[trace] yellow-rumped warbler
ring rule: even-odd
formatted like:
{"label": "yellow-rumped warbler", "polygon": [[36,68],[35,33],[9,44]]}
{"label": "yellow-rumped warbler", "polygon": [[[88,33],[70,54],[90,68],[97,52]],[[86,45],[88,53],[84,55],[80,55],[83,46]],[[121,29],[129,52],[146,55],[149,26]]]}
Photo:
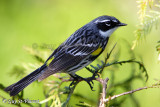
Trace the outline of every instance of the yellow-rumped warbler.
{"label": "yellow-rumped warbler", "polygon": [[100,16],[82,27],[75,32],[63,43],[55,50],[42,66],[31,73],[16,83],[13,84],[9,86],[4,90],[6,91],[10,91],[10,95],[13,96],[17,95],[17,94],[34,81],[37,80],[41,81],[42,80],[53,74],[58,73],[66,73],[70,74],[73,78],[76,77],[81,77],[77,75],[76,76],[75,72],[85,67],[95,60],[103,51],[105,48],[110,36],[117,28],[121,26],[125,26],[127,24],[122,23],[117,19],[115,17],[107,16]]}

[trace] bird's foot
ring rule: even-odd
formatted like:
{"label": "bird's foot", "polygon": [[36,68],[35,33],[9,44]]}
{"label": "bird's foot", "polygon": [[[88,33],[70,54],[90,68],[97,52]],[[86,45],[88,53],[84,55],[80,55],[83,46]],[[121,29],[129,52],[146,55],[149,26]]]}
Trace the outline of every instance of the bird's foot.
{"label": "bird's foot", "polygon": [[93,76],[88,78],[84,78],[78,75],[73,75],[75,76],[71,75],[70,76],[74,79],[69,86],[69,89],[71,89],[71,86],[76,85],[78,82],[83,80],[87,82],[93,92],[94,91],[96,90],[93,90],[93,86],[94,84],[93,80],[97,79],[95,77],[98,75],[95,73],[94,72]]}
{"label": "bird's foot", "polygon": [[69,88],[70,90],[72,86],[76,85],[79,81],[83,79],[83,78],[77,75],[72,76],[74,75],[70,75],[73,79],[74,80],[70,83]]}
{"label": "bird's foot", "polygon": [[[97,72],[93,73],[92,77],[88,78],[84,78],[84,82],[85,80],[89,85],[92,91],[94,91],[96,90],[93,90],[93,86],[94,84],[93,80],[95,80],[97,75]],[[98,74],[98,76],[99,76],[99,75]],[[92,86],[92,84],[93,84],[93,85]]]}

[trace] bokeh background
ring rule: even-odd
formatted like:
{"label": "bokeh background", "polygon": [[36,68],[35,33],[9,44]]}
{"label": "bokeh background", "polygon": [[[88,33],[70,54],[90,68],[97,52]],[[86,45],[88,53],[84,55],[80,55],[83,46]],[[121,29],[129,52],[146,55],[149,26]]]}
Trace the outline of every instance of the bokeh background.
{"label": "bokeh background", "polygon": [[[144,39],[140,41],[138,46],[133,50],[131,50],[132,44],[135,39],[134,32],[138,23],[138,17],[137,13],[138,11],[137,4],[135,0],[0,0],[0,69],[1,67],[0,76],[0,83],[3,83],[4,86],[7,86],[19,80],[20,78],[14,76],[8,75],[14,65],[19,65],[24,62],[31,63],[36,63],[30,55],[24,51],[23,47],[26,46],[37,48],[45,44],[46,46],[55,48],[65,40],[76,30],[93,19],[99,16],[104,15],[110,15],[115,17],[119,19],[120,21],[128,24],[128,26],[120,28],[114,33],[110,39],[107,49],[112,47],[117,42],[117,48],[121,46],[121,55],[120,59],[125,60],[130,59],[129,55],[128,55],[131,51],[134,52],[136,60],[142,60],[149,74],[149,79],[147,83],[142,82],[141,80],[137,80],[131,83],[133,84],[132,90],[146,85],[150,85],[154,83],[156,79],[160,79],[159,75],[160,69],[160,65],[158,62],[158,55],[156,49],[157,42],[160,38],[160,31],[154,28],[150,34]],[[150,89],[138,92],[133,94],[139,102],[140,107],[156,107],[160,106],[160,89]],[[25,98],[34,99],[44,100],[44,97],[42,93],[42,82],[37,84],[33,84],[29,86],[25,89]],[[76,93],[80,93],[90,99],[94,101],[98,100],[95,95],[96,92],[91,92],[88,86],[85,86],[88,88],[81,88],[86,83],[81,83],[77,88]],[[128,72],[131,72],[128,64],[121,67],[117,73],[116,80],[119,81],[123,80],[123,76],[125,78]],[[123,103],[123,107],[135,107],[132,101],[128,99]],[[4,96],[9,98],[9,95],[0,90],[0,95]],[[12,106],[2,102],[2,99],[0,99],[0,105],[4,106]],[[48,48],[50,55],[53,51]],[[87,74],[86,72],[83,72],[83,76]],[[105,51],[109,52],[108,50]],[[80,88],[80,90],[77,89]]]}

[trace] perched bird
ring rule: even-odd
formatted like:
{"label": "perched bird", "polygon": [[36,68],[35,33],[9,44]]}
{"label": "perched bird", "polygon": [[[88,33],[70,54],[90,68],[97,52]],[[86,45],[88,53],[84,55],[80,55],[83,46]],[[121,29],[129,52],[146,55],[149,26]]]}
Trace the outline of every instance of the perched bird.
{"label": "perched bird", "polygon": [[95,60],[104,50],[108,42],[110,36],[118,27],[122,26],[126,26],[128,24],[121,23],[117,18],[110,16],[108,16],[104,15],[106,16],[101,16],[93,20],[76,31],[63,43],[56,49],[54,51],[42,66],[37,69],[22,79],[15,83],[5,88],[5,91],[9,91],[10,92],[10,96],[14,96],[16,95],[26,87],[33,82],[37,80],[40,81],[55,73],[67,73],[73,77],[74,78],[81,77],[77,75],[76,76],[75,72],[85,67]]}

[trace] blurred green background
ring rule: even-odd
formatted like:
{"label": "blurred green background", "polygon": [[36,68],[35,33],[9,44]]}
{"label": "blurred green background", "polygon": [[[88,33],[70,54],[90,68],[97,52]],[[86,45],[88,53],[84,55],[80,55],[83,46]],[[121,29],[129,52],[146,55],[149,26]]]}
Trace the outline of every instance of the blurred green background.
{"label": "blurred green background", "polygon": [[[23,46],[29,46],[31,47],[37,45],[36,49],[45,44],[54,48],[55,48],[65,40],[76,30],[93,19],[99,16],[104,15],[109,15],[113,16],[117,18],[122,22],[129,24],[127,27],[119,28],[112,36],[109,42],[110,46],[107,46],[107,49],[112,47],[117,41],[117,46],[121,46],[121,60],[125,60],[130,59],[128,50],[133,51],[137,60],[141,59],[144,63],[149,75],[149,81],[145,84],[141,81],[138,80],[133,82],[133,89],[153,84],[156,81],[153,79],[160,79],[159,73],[160,69],[160,65],[157,60],[158,56],[156,49],[157,41],[160,40],[160,31],[154,30],[147,36],[145,40],[140,41],[140,44],[133,50],[131,50],[132,43],[135,39],[134,32],[138,23],[138,17],[137,12],[138,10],[137,5],[135,0],[71,0],[0,0],[0,64],[1,69],[0,74],[0,83],[3,83],[3,85],[7,86],[21,79],[14,76],[10,76],[9,73],[14,65],[20,65],[22,62],[37,63],[24,51]],[[156,107],[160,106],[160,91],[157,87],[157,89],[150,89],[135,93],[133,94],[138,100],[140,104],[140,107]],[[25,89],[25,98],[34,99],[44,100],[44,97],[42,93],[42,82],[37,84],[32,84]],[[80,91],[77,89],[74,93],[81,93],[85,94],[86,98],[92,99],[93,101],[98,100],[95,96],[95,92],[90,91],[89,87],[86,88]],[[129,71],[129,66],[124,64],[117,73],[117,81],[122,80],[126,76]],[[130,107],[134,106],[130,100],[124,101],[123,107]],[[0,94],[8,98],[9,98],[8,94],[7,94],[0,90]],[[0,105],[6,106],[10,106],[10,105],[3,103],[1,98]],[[80,83],[79,87],[82,85],[87,83]],[[51,49],[49,53],[52,53]]]}

